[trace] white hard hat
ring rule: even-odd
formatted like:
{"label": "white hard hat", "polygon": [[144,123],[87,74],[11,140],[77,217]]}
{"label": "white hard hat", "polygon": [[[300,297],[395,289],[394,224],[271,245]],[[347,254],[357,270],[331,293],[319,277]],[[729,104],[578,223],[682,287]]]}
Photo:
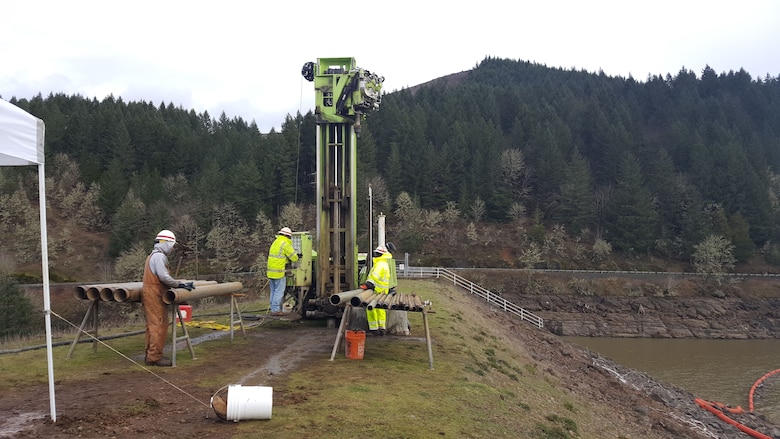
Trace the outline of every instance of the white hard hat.
{"label": "white hard hat", "polygon": [[166,229],[159,232],[154,240],[158,242],[161,241],[166,241],[174,243],[176,242],[176,238],[174,234],[174,233],[169,230]]}
{"label": "white hard hat", "polygon": [[386,254],[387,252],[387,250],[384,246],[380,245],[374,251],[381,254]]}
{"label": "white hard hat", "polygon": [[292,232],[290,228],[288,227],[284,227],[277,233],[290,237],[292,236]]}

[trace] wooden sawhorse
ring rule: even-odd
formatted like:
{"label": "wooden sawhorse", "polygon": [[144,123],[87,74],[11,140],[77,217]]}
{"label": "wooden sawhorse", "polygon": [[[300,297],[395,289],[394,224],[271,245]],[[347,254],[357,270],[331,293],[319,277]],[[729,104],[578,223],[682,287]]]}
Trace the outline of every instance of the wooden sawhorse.
{"label": "wooden sawhorse", "polygon": [[232,345],[234,334],[234,325],[238,323],[242,332],[244,339],[247,339],[245,328],[237,301],[237,297],[245,297],[245,294],[231,294],[230,326],[230,341]]}
{"label": "wooden sawhorse", "polygon": [[[172,329],[171,356],[172,367],[176,367],[176,359],[177,343],[180,341],[185,341],[193,360],[197,359],[196,358],[193,345],[190,338],[182,312],[178,303],[174,303],[172,306],[172,317],[171,319],[173,328]],[[183,336],[177,336],[177,320],[183,331]]]}
{"label": "wooden sawhorse", "polygon": [[[97,347],[99,340],[98,336],[99,322],[99,304],[101,300],[92,300],[90,305],[86,312],[75,338],[71,344],[69,351],[66,358],[70,359],[83,333],[90,334],[93,339],[93,352],[97,352]],[[172,349],[172,366],[176,366],[176,344],[180,341],[186,341],[193,359],[195,359],[195,353],[180,309],[178,303],[172,306]],[[177,316],[184,334],[183,336],[177,336]],[[134,334],[142,334],[146,331],[139,331]],[[91,323],[91,330],[86,329]]]}
{"label": "wooden sawhorse", "polygon": [[[330,359],[330,361],[334,361],[335,356],[339,348],[340,343],[346,331],[346,328],[352,315],[352,310],[353,306],[351,304],[347,304],[342,314],[342,318],[337,333],[336,338]],[[431,343],[430,331],[426,312],[423,307],[422,314],[429,361],[429,369],[433,370],[432,341]],[[409,313],[414,311],[405,311]]]}
{"label": "wooden sawhorse", "polygon": [[[70,359],[83,333],[91,334],[93,338],[93,352],[97,352],[99,317],[99,304],[100,300],[91,300],[91,304],[87,310],[74,340],[71,345],[68,353],[65,359]],[[85,330],[90,321],[91,316],[92,330]]]}

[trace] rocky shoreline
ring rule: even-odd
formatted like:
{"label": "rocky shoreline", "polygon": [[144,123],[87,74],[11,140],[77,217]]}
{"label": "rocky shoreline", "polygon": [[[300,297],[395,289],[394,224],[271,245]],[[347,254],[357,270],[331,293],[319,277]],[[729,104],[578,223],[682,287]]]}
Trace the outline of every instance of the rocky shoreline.
{"label": "rocky shoreline", "polygon": [[559,336],[656,338],[760,339],[780,338],[780,279],[773,277],[735,276],[719,284],[707,279],[659,273],[597,273],[572,271],[474,270],[462,270],[459,274],[544,319],[546,329]]}
{"label": "rocky shoreline", "polygon": [[[594,337],[745,339],[778,338],[780,327],[779,298],[705,298],[701,297],[671,298],[649,297],[583,297],[572,295],[512,296],[512,302],[545,319],[545,329],[556,335]],[[667,418],[688,426],[689,432],[678,431],[680,436],[731,439],[752,437],[697,405],[695,395],[676,386],[658,381],[646,373],[625,367],[588,349],[558,339],[549,343],[557,348],[545,353],[535,352],[546,360],[568,363],[568,359],[581,358],[608,380],[615,380],[625,387],[638,392],[661,404]],[[780,438],[780,427],[761,415],[745,411],[738,413],[725,413],[731,420],[768,437]],[[651,418],[654,408],[638,404],[632,409]],[[670,424],[658,424],[666,431],[675,431]]]}
{"label": "rocky shoreline", "polygon": [[546,328],[556,335],[565,336],[608,337],[676,338],[736,339],[763,339],[780,337],[780,298],[714,298],[610,297],[558,295],[518,296],[513,300],[518,305],[544,318]]}
{"label": "rocky shoreline", "polygon": [[[702,438],[737,439],[751,437],[698,405],[696,395],[674,385],[660,381],[646,373],[622,365],[596,352],[552,334],[547,323],[554,324],[553,320],[544,321],[546,330],[537,331],[528,325],[516,323],[516,318],[494,308],[489,314],[505,320],[504,324],[514,334],[518,334],[518,340],[543,367],[545,372],[551,375],[572,392],[594,401],[608,400],[624,409],[628,408],[630,414],[622,415],[627,422],[636,422],[638,435],[628,437],[644,437],[639,432],[658,431],[676,438]],[[612,306],[612,312],[607,315],[609,325],[599,325],[602,318],[597,312],[584,312],[571,308],[575,296],[536,296],[513,297],[513,302],[547,319],[557,314],[560,328],[568,331],[568,335],[582,335],[585,331],[575,331],[578,321],[584,326],[602,326],[600,333],[610,336],[624,333],[637,338],[641,332],[633,326],[629,332],[624,327],[613,333],[607,329],[620,328],[616,323],[623,318],[636,318],[638,305],[656,311],[658,303],[668,301],[659,299],[633,301],[628,298],[612,298],[615,302],[593,297],[586,303]],[[744,411],[740,413],[727,413],[730,419],[769,437],[780,438],[780,427],[761,415]],[[692,311],[677,311],[675,315],[693,315]],[[687,321],[685,327],[696,326]],[[679,310],[687,308],[677,303]],[[690,321],[701,321],[699,316]]]}

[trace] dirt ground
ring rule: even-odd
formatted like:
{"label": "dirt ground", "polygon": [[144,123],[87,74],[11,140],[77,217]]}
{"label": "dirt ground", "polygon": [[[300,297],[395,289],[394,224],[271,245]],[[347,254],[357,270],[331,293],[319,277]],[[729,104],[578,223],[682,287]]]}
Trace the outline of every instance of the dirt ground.
{"label": "dirt ground", "polygon": [[[274,386],[283,384],[288,374],[307,361],[328,361],[333,345],[336,330],[293,322],[282,324],[246,331],[249,340],[236,349],[226,344],[202,352],[197,359],[174,368],[152,368],[145,371],[140,367],[132,367],[120,373],[109,373],[78,380],[58,380],[55,386],[58,418],[54,423],[49,418],[48,385],[15,389],[13,393],[0,395],[0,438],[150,438],[191,437],[228,438],[236,434],[239,423],[220,421],[209,406],[210,398],[225,384]],[[476,300],[474,306],[484,308],[482,313],[490,323],[506,328],[508,338],[524,346],[545,372],[555,377],[569,391],[590,400],[609,405],[614,411],[614,419],[604,420],[635,425],[638,431],[648,431],[647,438],[744,438],[744,434],[722,423],[696,406],[691,395],[681,390],[661,385],[646,375],[623,368],[604,359],[594,358],[582,349],[544,331],[536,329]],[[780,436],[780,430],[751,415],[742,420],[763,432]],[[273,406],[293,405],[292,396],[275,390]],[[215,383],[209,390],[188,383],[196,383]],[[183,348],[178,359],[189,353]]]}
{"label": "dirt ground", "polygon": [[[55,379],[56,422],[51,422],[47,385],[17,389],[11,394],[0,395],[0,413],[4,414],[0,424],[0,438],[73,438],[112,438],[231,437],[238,423],[220,421],[210,406],[210,400],[215,393],[225,398],[225,390],[215,386],[214,392],[206,392],[188,383],[212,380],[224,384],[240,384],[244,386],[272,386],[302,362],[312,358],[321,361],[329,356],[333,345],[335,330],[306,327],[289,322],[290,328],[246,331],[249,343],[242,343],[241,349],[219,348],[207,354],[195,345],[196,360],[183,367],[164,368],[140,366],[128,368],[127,373],[115,373],[85,380],[61,381]],[[183,358],[189,358],[189,351],[184,346],[177,356],[181,365]],[[251,370],[248,374],[238,377],[230,373],[236,370]],[[276,394],[274,405],[284,404],[284,396]],[[131,408],[119,412],[118,407]],[[82,346],[77,349],[92,349]]]}

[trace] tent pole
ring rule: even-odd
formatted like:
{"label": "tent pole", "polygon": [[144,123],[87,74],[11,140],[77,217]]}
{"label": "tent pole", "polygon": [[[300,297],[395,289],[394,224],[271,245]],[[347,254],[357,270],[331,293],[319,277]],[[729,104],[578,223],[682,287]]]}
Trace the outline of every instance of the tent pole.
{"label": "tent pole", "polygon": [[52,345],[51,320],[50,293],[49,268],[47,241],[46,200],[45,191],[45,172],[44,165],[41,161],[38,166],[39,182],[39,193],[40,215],[41,237],[42,265],[43,288],[47,354],[50,403],[50,413],[52,422],[56,422],[56,411],[54,381],[54,375]]}
{"label": "tent pole", "polygon": [[0,166],[23,166],[38,165],[42,269],[45,324],[46,328],[51,414],[52,423],[56,421],[56,413],[54,395],[54,387],[51,324],[49,269],[47,239],[45,180],[44,164],[45,160],[44,148],[45,144],[45,125],[43,121],[13,104],[0,98]]}

